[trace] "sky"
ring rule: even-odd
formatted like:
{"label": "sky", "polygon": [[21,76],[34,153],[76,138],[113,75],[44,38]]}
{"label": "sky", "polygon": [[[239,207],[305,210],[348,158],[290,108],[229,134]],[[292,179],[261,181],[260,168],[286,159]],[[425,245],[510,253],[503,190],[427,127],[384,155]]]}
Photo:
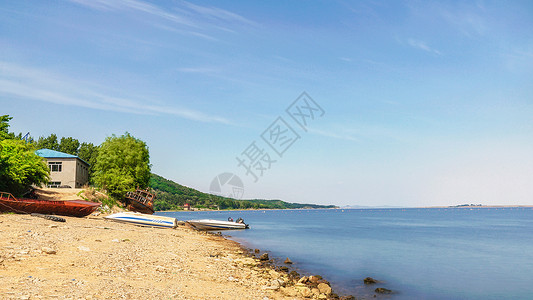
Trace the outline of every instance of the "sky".
{"label": "sky", "polygon": [[[243,198],[280,199],[289,202],[373,206],[421,206],[471,204],[533,204],[533,1],[235,1],[59,0],[55,1],[1,1],[0,6],[0,115],[12,115],[11,131],[38,137],[53,134],[99,145],[109,136],[129,133],[148,144],[153,173],[204,192],[211,192],[213,180],[228,178],[223,173],[242,180]],[[225,193],[231,193],[239,183],[221,181]]]}

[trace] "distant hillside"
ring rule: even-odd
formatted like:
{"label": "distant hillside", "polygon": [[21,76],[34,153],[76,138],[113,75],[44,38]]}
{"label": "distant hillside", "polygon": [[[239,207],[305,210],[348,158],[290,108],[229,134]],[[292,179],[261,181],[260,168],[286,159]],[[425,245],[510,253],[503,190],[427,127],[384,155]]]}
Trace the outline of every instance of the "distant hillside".
{"label": "distant hillside", "polygon": [[310,208],[334,208],[334,205],[327,205],[329,206],[310,204],[289,203],[279,200],[262,200],[258,199],[250,200],[239,200],[208,194],[179,184],[155,174],[151,174],[150,183],[150,187],[154,190],[157,197],[154,204],[155,210],[159,211],[170,210],[182,210],[184,204],[189,203],[193,208],[228,209],[287,209]]}

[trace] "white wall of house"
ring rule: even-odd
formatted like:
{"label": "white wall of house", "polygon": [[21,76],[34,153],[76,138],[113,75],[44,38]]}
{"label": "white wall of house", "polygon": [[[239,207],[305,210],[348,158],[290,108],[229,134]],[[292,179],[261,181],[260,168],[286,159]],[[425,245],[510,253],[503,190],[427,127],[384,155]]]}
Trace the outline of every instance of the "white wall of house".
{"label": "white wall of house", "polygon": [[88,177],[89,165],[77,158],[46,158],[50,171],[50,187],[69,186],[73,188],[80,188],[87,184],[88,184]]}

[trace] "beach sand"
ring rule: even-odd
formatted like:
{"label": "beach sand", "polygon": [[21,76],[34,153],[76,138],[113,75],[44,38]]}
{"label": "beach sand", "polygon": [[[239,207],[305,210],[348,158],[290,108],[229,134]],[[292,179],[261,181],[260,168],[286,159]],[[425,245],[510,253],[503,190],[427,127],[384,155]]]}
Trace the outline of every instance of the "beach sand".
{"label": "beach sand", "polygon": [[324,298],[324,294],[309,294],[309,289],[299,284],[293,285],[285,273],[259,266],[257,259],[246,256],[246,252],[235,242],[227,240],[222,237],[195,231],[181,226],[176,229],[165,229],[142,227],[105,220],[100,215],[83,218],[65,217],[66,222],[62,223],[28,215],[0,214],[0,294],[3,299],[302,299],[302,293],[309,297]]}

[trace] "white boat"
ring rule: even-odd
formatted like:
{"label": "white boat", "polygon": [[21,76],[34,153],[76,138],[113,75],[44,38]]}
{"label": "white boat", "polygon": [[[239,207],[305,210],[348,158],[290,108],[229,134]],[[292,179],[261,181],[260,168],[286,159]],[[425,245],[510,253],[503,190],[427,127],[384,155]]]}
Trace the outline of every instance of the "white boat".
{"label": "white boat", "polygon": [[129,223],[143,226],[147,226],[169,228],[173,228],[177,227],[177,220],[176,218],[161,216],[145,214],[133,212],[124,212],[120,213],[116,213],[103,218],[119,222]]}
{"label": "white boat", "polygon": [[244,229],[248,229],[249,225],[244,223],[244,221],[240,222],[227,221],[223,221],[210,219],[201,219],[197,220],[190,220],[185,222],[198,230],[210,231],[208,230],[225,230]]}

